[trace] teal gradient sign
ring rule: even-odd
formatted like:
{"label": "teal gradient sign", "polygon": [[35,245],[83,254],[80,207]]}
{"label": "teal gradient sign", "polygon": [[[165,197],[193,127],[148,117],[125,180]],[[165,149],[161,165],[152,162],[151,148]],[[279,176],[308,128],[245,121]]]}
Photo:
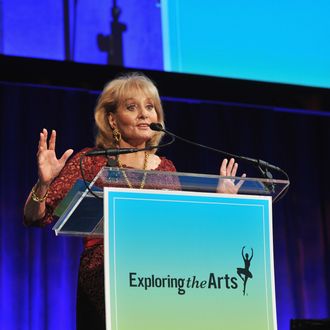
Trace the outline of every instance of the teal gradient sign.
{"label": "teal gradient sign", "polygon": [[162,330],[233,329],[237,330],[276,329],[276,318],[272,242],[271,199],[267,197],[237,196],[214,194],[106,188],[105,193],[105,258],[107,329],[116,330]]}

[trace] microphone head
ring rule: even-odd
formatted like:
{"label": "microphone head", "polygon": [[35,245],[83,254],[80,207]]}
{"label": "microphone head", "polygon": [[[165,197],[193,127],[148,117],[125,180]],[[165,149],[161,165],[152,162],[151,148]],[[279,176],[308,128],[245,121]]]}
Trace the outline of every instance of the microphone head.
{"label": "microphone head", "polygon": [[159,123],[151,123],[149,126],[151,130],[158,131],[163,131],[163,126]]}

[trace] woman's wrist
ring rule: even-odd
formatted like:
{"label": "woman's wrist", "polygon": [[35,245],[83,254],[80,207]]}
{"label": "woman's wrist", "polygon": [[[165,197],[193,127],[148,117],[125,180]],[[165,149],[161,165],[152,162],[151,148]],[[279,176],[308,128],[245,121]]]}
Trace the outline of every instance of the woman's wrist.
{"label": "woman's wrist", "polygon": [[38,189],[39,191],[39,189],[42,190],[48,190],[50,186],[51,183],[44,182],[40,181],[40,180],[39,178],[35,185]]}
{"label": "woman's wrist", "polygon": [[33,187],[31,193],[31,197],[33,201],[39,203],[43,203],[46,199],[48,195],[49,189],[50,184],[43,183],[38,180],[36,184]]}

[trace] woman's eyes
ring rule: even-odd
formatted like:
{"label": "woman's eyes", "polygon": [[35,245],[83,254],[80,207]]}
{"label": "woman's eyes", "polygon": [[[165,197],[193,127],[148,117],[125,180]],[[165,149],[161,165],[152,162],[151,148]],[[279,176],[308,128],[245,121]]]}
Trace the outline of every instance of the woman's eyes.
{"label": "woman's eyes", "polygon": [[[130,111],[133,111],[137,109],[138,109],[138,105],[136,104],[129,104],[125,107]],[[154,110],[154,105],[152,104],[146,104],[145,107],[148,111],[150,111]]]}

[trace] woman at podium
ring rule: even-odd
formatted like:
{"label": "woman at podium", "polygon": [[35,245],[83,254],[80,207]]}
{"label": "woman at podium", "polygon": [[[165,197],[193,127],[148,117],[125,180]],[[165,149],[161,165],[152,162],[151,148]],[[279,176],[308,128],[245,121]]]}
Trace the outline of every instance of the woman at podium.
{"label": "woman at podium", "polygon": [[[140,149],[158,144],[162,136],[162,132],[152,131],[149,126],[152,122],[164,125],[164,115],[158,91],[152,81],[141,73],[132,73],[116,78],[107,84],[98,100],[94,114],[97,131],[95,145],[97,149],[120,148],[136,148]],[[86,148],[72,156],[74,150],[68,149],[59,159],[56,155],[56,130],[49,132],[44,128],[40,134],[37,155],[38,179],[27,198],[24,209],[24,223],[28,226],[45,226],[54,221],[53,211],[77,180],[81,178],[79,163],[81,156],[95,148]],[[80,262],[77,298],[77,329],[105,329],[104,271],[103,266],[103,239],[85,238],[83,251]],[[113,158],[102,155],[84,158],[84,175],[87,181],[92,181],[101,168],[109,164],[123,169],[127,168],[162,171],[176,171],[175,167],[172,162],[164,157],[157,156],[154,151],[140,151],[135,153],[121,154]],[[232,158],[230,161],[224,160],[220,168],[220,175],[236,176],[237,164]],[[129,178],[125,175],[126,187],[145,188],[146,180],[144,175],[138,184],[131,182]],[[236,188],[233,182],[225,182],[218,188],[220,192],[234,192]]]}

